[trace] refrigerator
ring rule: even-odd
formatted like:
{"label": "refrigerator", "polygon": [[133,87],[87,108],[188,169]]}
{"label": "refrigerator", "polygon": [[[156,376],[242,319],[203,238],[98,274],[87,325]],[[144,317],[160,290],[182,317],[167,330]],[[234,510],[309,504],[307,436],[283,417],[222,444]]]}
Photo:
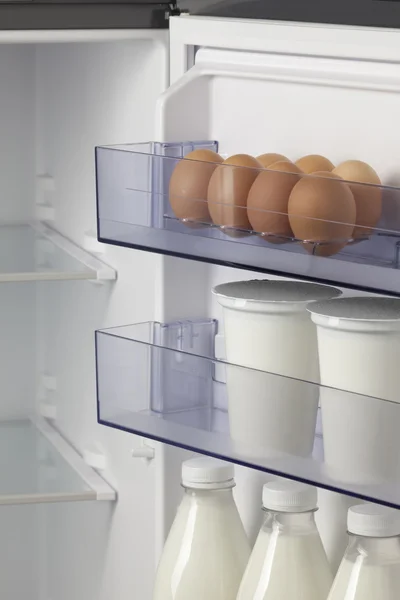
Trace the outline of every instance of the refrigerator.
{"label": "refrigerator", "polygon": [[[274,2],[242,1],[165,3],[148,0],[0,1],[0,100],[1,196],[0,261],[2,386],[0,436],[1,595],[8,600],[54,600],[151,599],[156,566],[181,497],[180,474],[182,460],[201,453],[236,463],[236,498],[246,529],[253,540],[260,522],[260,490],[271,474],[312,483],[320,487],[320,530],[333,565],[337,565],[345,534],[337,535],[349,504],[365,500],[400,507],[400,485],[396,479],[367,482],[333,480],[324,470],[323,434],[318,420],[312,455],[276,457],[248,454],[231,443],[226,412],[226,366],[221,308],[210,293],[215,285],[236,279],[287,278],[334,284],[349,294],[400,295],[399,247],[400,183],[397,123],[400,76],[400,9],[397,2]],[[168,184],[173,167],[194,148],[211,148],[225,157],[238,153],[278,152],[294,158],[313,153],[325,154],[335,163],[354,157],[374,165],[386,187],[382,220],[368,239],[330,257],[315,256],[295,242],[279,245],[209,227],[191,227],[175,218],[168,205]],[[384,412],[387,402],[375,399]]]}

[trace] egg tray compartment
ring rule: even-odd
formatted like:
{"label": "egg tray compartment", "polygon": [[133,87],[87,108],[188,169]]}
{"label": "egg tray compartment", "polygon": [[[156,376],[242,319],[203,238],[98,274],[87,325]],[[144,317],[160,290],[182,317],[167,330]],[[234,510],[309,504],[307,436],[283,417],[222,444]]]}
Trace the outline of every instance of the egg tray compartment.
{"label": "egg tray compartment", "polygon": [[[400,469],[397,451],[392,442],[400,427],[400,404],[321,386],[308,382],[242,367],[215,358],[215,338],[219,325],[214,319],[165,323],[150,322],[96,331],[96,362],[98,423],[193,451],[214,456],[263,471],[315,484],[322,487],[367,500],[377,501],[400,508]],[[273,422],[286,430],[286,439],[296,438],[299,419],[290,415],[297,410],[299,402],[309,405],[309,400],[315,403],[314,427],[301,452],[284,452],[276,447],[266,438],[262,448],[248,442],[238,442],[231,438],[228,413],[228,392],[226,381],[232,376],[249,387],[244,399],[250,413],[254,394],[261,388],[267,402],[285,399],[285,408]],[[327,434],[318,408],[318,399],[336,411],[341,426]],[[339,457],[347,476],[342,479],[335,466],[327,458],[330,450],[346,445],[352,447],[352,453]],[[353,446],[354,434],[364,425],[361,421],[368,412],[374,416],[372,431],[366,434],[360,449]],[[288,427],[295,430],[287,437]],[[379,429],[378,444],[375,436]]]}
{"label": "egg tray compartment", "polygon": [[[169,194],[170,178],[178,162],[195,149],[218,151],[218,141],[175,142],[173,143],[154,142],[100,147],[96,147],[96,164],[98,231],[99,241],[220,264],[233,265],[280,275],[287,275],[310,280],[325,281],[349,287],[400,295],[400,188],[380,185],[382,196],[382,214],[379,223],[373,228],[359,229],[357,239],[350,238],[314,242],[240,227],[218,226],[207,220],[178,219],[171,208]],[[331,253],[332,244],[344,246],[340,251],[329,256],[320,256]],[[248,167],[233,167],[237,170],[249,171]],[[192,203],[206,202],[206,199],[194,199]],[[368,190],[368,184],[355,184]],[[235,207],[241,212],[247,209]],[[306,219],[312,225],[313,219]]]}

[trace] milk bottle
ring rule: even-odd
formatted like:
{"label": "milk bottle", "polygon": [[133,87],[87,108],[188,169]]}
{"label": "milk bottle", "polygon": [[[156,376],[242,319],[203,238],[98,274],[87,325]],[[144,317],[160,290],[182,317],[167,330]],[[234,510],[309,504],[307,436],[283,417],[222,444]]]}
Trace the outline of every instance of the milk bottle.
{"label": "milk bottle", "polygon": [[233,465],[210,458],[203,457],[184,462],[182,466],[182,484],[184,488],[184,496],[169,534],[159,565],[156,577],[153,600],[231,600],[235,600],[240,582],[250,554],[250,546],[234,501],[232,491],[235,484]]}
{"label": "milk bottle", "polygon": [[349,544],[327,600],[398,600],[400,596],[400,512],[389,508],[371,504],[362,504],[350,508],[348,514]]}
{"label": "milk bottle", "polygon": [[314,515],[317,505],[317,492],[315,488],[299,483],[282,480],[276,480],[265,485],[263,489],[263,505],[266,512],[265,519],[257,539],[240,587],[237,600],[326,600],[333,579],[315,522]]}

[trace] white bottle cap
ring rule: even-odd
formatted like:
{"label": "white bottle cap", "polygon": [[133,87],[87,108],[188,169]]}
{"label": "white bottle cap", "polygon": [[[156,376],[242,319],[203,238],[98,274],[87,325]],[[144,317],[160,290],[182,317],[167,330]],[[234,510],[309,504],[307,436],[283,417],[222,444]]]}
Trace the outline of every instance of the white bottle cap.
{"label": "white bottle cap", "polygon": [[312,511],[317,508],[317,492],[316,488],[302,483],[286,480],[277,480],[268,483],[263,486],[263,492],[262,499],[264,508],[274,511],[292,513]]}
{"label": "white bottle cap", "polygon": [[183,462],[182,467],[182,484],[186,487],[200,489],[219,489],[230,488],[234,486],[234,469],[233,465],[223,461],[207,457],[199,457]]}
{"label": "white bottle cap", "polygon": [[358,535],[368,537],[390,537],[400,535],[400,511],[388,507],[371,504],[361,504],[351,507],[348,512],[347,525],[349,532]]}

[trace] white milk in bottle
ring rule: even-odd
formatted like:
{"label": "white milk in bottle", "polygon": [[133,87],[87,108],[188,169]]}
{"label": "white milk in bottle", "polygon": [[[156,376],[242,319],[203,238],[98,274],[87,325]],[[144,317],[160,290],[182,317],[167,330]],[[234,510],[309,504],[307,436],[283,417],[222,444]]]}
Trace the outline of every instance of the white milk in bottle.
{"label": "white milk in bottle", "polygon": [[234,470],[232,465],[210,458],[203,457],[184,462],[182,466],[182,484],[184,488],[184,496],[169,534],[157,571],[153,600],[236,600],[237,591],[250,554],[250,546],[234,501],[232,492],[234,485]]}
{"label": "white milk in bottle", "polygon": [[396,510],[372,504],[362,504],[350,508],[348,514],[349,544],[333,584],[328,600],[398,600],[400,596],[400,513]]}
{"label": "white milk in bottle", "polygon": [[333,579],[328,562],[315,522],[314,515],[317,505],[317,492],[315,488],[300,483],[283,480],[276,480],[265,485],[263,489],[263,504],[266,514],[264,522],[257,539],[240,587],[237,600],[326,600]]}

